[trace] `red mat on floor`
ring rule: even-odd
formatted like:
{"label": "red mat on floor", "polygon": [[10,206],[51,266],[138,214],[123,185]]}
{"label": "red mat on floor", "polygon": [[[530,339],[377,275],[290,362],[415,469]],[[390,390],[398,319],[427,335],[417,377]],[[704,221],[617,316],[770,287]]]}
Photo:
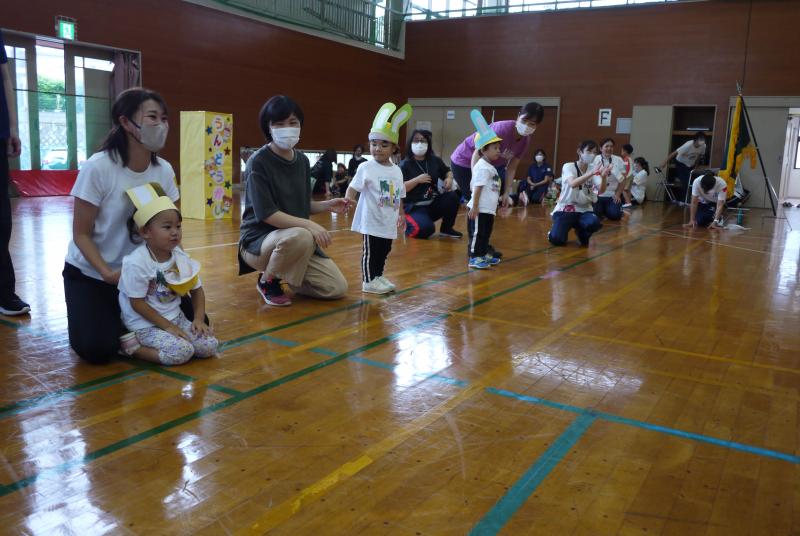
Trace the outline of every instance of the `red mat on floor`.
{"label": "red mat on floor", "polygon": [[78,170],[11,170],[10,177],[20,195],[25,197],[46,196],[60,196],[69,195],[77,177]]}

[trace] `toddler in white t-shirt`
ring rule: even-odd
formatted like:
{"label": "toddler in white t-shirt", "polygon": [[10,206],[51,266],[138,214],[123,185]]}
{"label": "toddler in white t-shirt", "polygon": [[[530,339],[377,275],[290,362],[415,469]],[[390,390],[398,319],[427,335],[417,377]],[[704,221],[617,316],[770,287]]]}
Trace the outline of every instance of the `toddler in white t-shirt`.
{"label": "toddler in white t-shirt", "polygon": [[373,159],[360,165],[347,189],[346,198],[355,202],[356,192],[360,193],[350,229],[363,235],[362,269],[362,291],[375,294],[386,294],[394,291],[396,286],[383,275],[386,260],[399,230],[405,232],[405,217],[402,200],[406,195],[402,171],[390,158],[397,147],[400,127],[408,121],[413,111],[408,103],[397,109],[393,103],[385,103],[378,111],[369,134],[369,150]]}
{"label": "toddler in white t-shirt", "polygon": [[[122,337],[122,350],[137,358],[165,365],[183,364],[194,356],[204,358],[215,356],[219,344],[205,320],[205,298],[199,277],[200,265],[186,254],[180,246],[182,236],[180,212],[156,183],[149,183],[126,191],[136,207],[130,229],[145,242],[123,259],[118,288],[123,324],[132,332]],[[190,322],[180,309],[181,296],[190,294],[194,311],[194,321]]]}
{"label": "toddler in white t-shirt", "polygon": [[471,118],[477,131],[475,135],[475,149],[472,160],[471,197],[468,203],[468,232],[469,236],[468,247],[468,268],[485,269],[500,262],[500,258],[489,254],[489,243],[500,194],[501,180],[496,169],[491,163],[500,156],[500,144],[502,140],[487,123],[478,110],[472,110]]}

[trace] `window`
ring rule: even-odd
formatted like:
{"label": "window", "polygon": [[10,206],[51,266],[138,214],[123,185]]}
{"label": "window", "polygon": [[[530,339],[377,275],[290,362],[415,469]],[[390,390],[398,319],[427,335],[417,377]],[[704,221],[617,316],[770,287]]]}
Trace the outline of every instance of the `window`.
{"label": "window", "polygon": [[76,170],[98,147],[111,126],[109,113],[111,102],[110,90],[114,64],[111,60],[116,52],[108,49],[75,44],[44,37],[31,36],[8,31],[4,33],[12,85],[15,91],[19,135],[22,147],[21,158],[12,164],[22,170]]}
{"label": "window", "polygon": [[796,169],[800,169],[800,137],[798,137],[797,144],[796,155],[796,159],[794,167]]}

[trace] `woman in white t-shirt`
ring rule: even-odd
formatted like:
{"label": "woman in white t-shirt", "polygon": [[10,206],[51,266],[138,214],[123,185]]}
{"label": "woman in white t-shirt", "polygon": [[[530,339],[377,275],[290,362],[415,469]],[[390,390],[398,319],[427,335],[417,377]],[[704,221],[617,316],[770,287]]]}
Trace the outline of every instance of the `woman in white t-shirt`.
{"label": "woman in white t-shirt", "polygon": [[683,144],[670,154],[661,165],[662,169],[666,170],[669,162],[675,157],[676,163],[676,178],[680,184],[677,194],[677,199],[681,202],[685,200],[692,170],[697,167],[706,152],[706,135],[702,132],[697,132],[692,140],[688,141]]}
{"label": "woman in white t-shirt", "polygon": [[[156,92],[141,88],[133,88],[120,93],[112,107],[112,127],[101,147],[101,151],[92,155],[82,166],[71,194],[74,198],[73,239],[69,245],[63,274],[70,346],[81,358],[93,363],[107,362],[118,353],[123,328],[117,290],[123,258],[137,247],[131,239],[127,224],[134,212],[134,206],[125,192],[131,188],[152,182],[159,184],[170,199],[175,202],[179,196],[172,165],[157,156],[157,152],[163,147],[168,133],[167,109],[163,98]],[[185,312],[190,321],[193,317],[190,306]]]}
{"label": "woman in white t-shirt", "polygon": [[[578,160],[564,164],[561,177],[562,185],[561,193],[552,214],[553,225],[548,235],[549,241],[556,246],[566,245],[570,229],[574,228],[581,246],[588,246],[590,236],[602,227],[600,220],[593,210],[593,204],[597,199],[598,194],[603,193],[607,186],[607,177],[612,169],[610,164],[600,168],[594,163],[599,151],[595,141],[588,140],[581,143],[577,150]],[[595,183],[594,177],[599,177],[599,184]]]}
{"label": "woman in white t-shirt", "polygon": [[[594,205],[594,212],[601,220],[605,217],[613,221],[622,220],[622,194],[626,175],[625,164],[621,157],[613,154],[615,143],[613,139],[607,138],[601,144],[601,154],[596,157],[591,167],[599,169],[611,166],[607,178],[607,186],[604,192],[598,194],[598,198]],[[600,178],[595,177],[594,182],[599,184]]]}

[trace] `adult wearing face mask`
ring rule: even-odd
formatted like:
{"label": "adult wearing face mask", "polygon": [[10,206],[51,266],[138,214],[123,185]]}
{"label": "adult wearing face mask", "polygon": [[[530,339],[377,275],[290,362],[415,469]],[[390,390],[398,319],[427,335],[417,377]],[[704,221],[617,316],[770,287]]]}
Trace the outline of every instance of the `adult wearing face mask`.
{"label": "adult wearing face mask", "polygon": [[518,190],[517,194],[520,202],[523,206],[529,203],[541,203],[543,196],[547,193],[548,189],[554,178],[552,168],[546,161],[546,154],[544,150],[540,148],[534,154],[534,161],[529,168],[527,177],[519,182]]}
{"label": "adult wearing face mask", "polygon": [[702,132],[697,132],[692,140],[688,141],[671,153],[667,157],[660,167],[666,171],[667,165],[674,157],[676,161],[676,177],[680,184],[677,197],[678,201],[684,201],[686,197],[692,170],[696,168],[699,163],[706,152],[706,135]]}
{"label": "adult wearing face mask", "polygon": [[[535,102],[530,102],[521,107],[516,120],[507,120],[494,122],[490,124],[491,129],[502,139],[500,157],[492,163],[500,173],[505,172],[503,195],[500,201],[507,207],[510,203],[511,184],[515,177],[518,165],[522,157],[528,152],[531,137],[543,118],[544,110],[542,106]],[[474,141],[475,133],[471,133],[451,154],[451,164],[454,177],[462,194],[467,200],[470,196],[471,168],[472,157],[475,150]]]}
{"label": "adult wearing face mask", "polygon": [[240,229],[239,255],[240,275],[256,271],[260,272],[257,284],[259,295],[270,306],[288,306],[292,302],[281,286],[285,282],[294,292],[316,298],[331,299],[343,297],[347,291],[347,282],[336,264],[322,251],[331,244],[332,237],[324,227],[309,219],[310,215],[327,211],[341,213],[346,210],[348,201],[340,198],[314,202],[311,197],[309,160],[302,152],[294,148],[299,141],[304,118],[301,107],[289,97],[278,95],[269,99],[260,110],[259,124],[268,143],[256,151],[248,161],[245,172],[247,186]]}
{"label": "adult wearing face mask", "polygon": [[[503,206],[510,206],[512,202],[511,197],[511,185],[516,175],[517,168],[522,157],[528,153],[531,138],[539,123],[543,120],[544,110],[542,106],[535,102],[529,102],[520,108],[518,116],[515,120],[508,120],[493,122],[488,126],[501,138],[500,155],[495,161],[491,162],[498,170],[500,176],[504,178],[503,194],[500,199]],[[471,133],[451,154],[451,166],[455,180],[464,198],[469,200],[471,193],[470,185],[472,176],[471,164],[473,155],[475,151],[475,133]],[[498,258],[503,255],[490,245],[488,251]]]}
{"label": "adult wearing face mask", "polygon": [[[112,107],[112,128],[102,144],[100,152],[93,154],[82,166],[71,193],[74,198],[73,238],[69,245],[63,274],[70,346],[81,358],[93,363],[104,363],[117,355],[119,347],[119,338],[123,333],[117,286],[123,257],[132,252],[136,246],[131,240],[128,230],[128,222],[136,209],[125,192],[131,188],[149,183],[158,183],[173,202],[179,198],[174,171],[169,163],[156,155],[164,145],[168,132],[167,109],[163,99],[158,93],[142,88],[133,88],[120,93]],[[194,318],[189,300],[181,305],[188,319]]]}
{"label": "adult wearing face mask", "polygon": [[406,235],[413,238],[427,239],[435,232],[435,222],[442,219],[439,235],[459,239],[464,235],[453,228],[459,206],[459,196],[455,193],[452,173],[443,161],[432,151],[432,133],[427,130],[415,129],[409,139],[405,158],[400,164],[405,183],[406,193],[404,208],[406,220]]}

